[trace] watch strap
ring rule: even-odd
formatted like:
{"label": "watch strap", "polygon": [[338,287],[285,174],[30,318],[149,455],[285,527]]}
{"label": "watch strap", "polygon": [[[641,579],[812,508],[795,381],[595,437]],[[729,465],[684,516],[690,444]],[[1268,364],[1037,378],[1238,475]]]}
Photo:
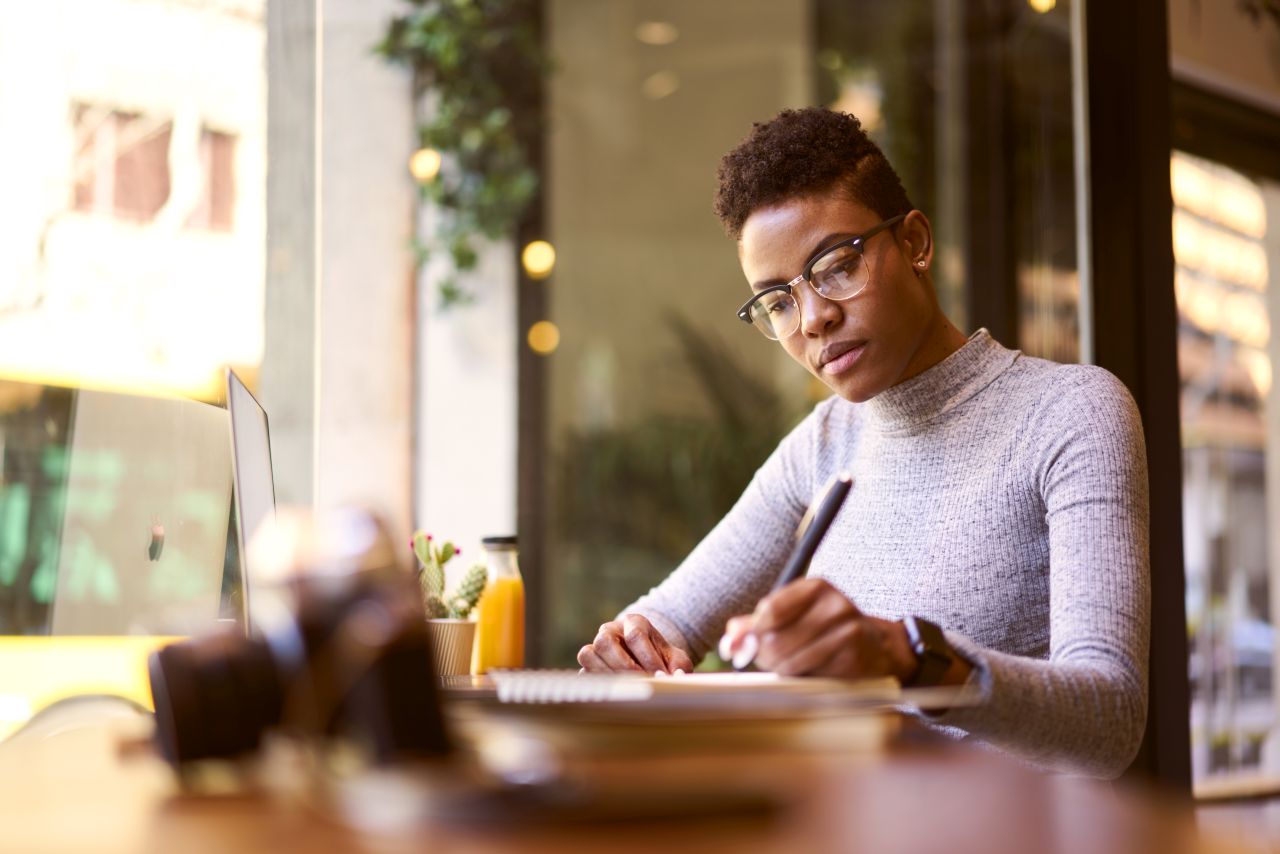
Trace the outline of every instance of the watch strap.
{"label": "watch strap", "polygon": [[940,684],[945,674],[949,670],[954,659],[954,651],[946,640],[945,635],[940,627],[929,621],[918,617],[910,616],[902,619],[912,649],[915,654],[918,666],[916,672],[906,683],[906,687],[928,687]]}

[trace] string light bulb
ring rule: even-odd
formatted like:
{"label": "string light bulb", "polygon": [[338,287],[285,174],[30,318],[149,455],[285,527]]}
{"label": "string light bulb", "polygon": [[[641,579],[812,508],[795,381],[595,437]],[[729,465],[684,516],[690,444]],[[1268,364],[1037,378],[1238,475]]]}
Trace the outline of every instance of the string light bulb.
{"label": "string light bulb", "polygon": [[433,180],[439,173],[442,163],[442,155],[434,149],[428,148],[423,148],[416,151],[410,159],[409,167],[412,175],[417,182],[425,184]]}
{"label": "string light bulb", "polygon": [[534,352],[540,355],[549,355],[557,349],[560,341],[560,332],[557,326],[550,321],[543,320],[535,323],[531,326],[527,334],[528,345]]}
{"label": "string light bulb", "polygon": [[556,262],[556,253],[554,247],[549,242],[542,240],[535,240],[526,245],[521,254],[522,265],[527,275],[533,279],[544,279],[552,273]]}

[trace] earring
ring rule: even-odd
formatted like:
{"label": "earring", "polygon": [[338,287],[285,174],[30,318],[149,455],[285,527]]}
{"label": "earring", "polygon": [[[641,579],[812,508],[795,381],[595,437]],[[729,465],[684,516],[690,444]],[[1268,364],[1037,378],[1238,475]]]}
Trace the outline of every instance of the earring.
{"label": "earring", "polygon": [[923,268],[926,266],[926,261],[922,260],[921,260],[917,262],[917,266]]}

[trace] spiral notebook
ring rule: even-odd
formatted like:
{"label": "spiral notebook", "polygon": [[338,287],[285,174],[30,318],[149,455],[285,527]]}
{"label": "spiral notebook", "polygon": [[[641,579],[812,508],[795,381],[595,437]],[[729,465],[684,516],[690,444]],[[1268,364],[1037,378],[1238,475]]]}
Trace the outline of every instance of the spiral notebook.
{"label": "spiral notebook", "polygon": [[782,677],[769,673],[696,673],[676,676],[582,673],[571,670],[494,671],[489,677],[496,691],[496,702],[455,706],[464,729],[476,735],[477,743],[487,743],[497,733],[516,734],[545,745],[559,755],[653,755],[754,751],[762,748],[811,750],[852,749],[860,752],[881,747],[897,730],[904,691],[893,678],[854,680]]}
{"label": "spiral notebook", "polygon": [[828,697],[848,701],[888,704],[900,701],[901,688],[895,679],[842,680],[819,678],[790,678],[763,672],[715,672],[652,676],[622,673],[582,673],[572,670],[495,671],[491,675],[500,702],[535,704],[549,703],[642,702],[668,698],[706,698],[721,703],[738,699],[760,699],[783,696]]}

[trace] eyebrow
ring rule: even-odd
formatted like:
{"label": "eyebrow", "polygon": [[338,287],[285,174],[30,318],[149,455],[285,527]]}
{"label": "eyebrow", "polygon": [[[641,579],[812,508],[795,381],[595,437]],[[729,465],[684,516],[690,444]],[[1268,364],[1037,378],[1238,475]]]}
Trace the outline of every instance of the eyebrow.
{"label": "eyebrow", "polygon": [[[816,246],[806,257],[806,262],[826,249],[840,241],[859,236],[852,232],[835,232],[827,235],[817,242]],[[792,279],[784,279],[772,278],[751,283],[750,287],[753,292],[758,292],[773,286],[786,284]]]}

